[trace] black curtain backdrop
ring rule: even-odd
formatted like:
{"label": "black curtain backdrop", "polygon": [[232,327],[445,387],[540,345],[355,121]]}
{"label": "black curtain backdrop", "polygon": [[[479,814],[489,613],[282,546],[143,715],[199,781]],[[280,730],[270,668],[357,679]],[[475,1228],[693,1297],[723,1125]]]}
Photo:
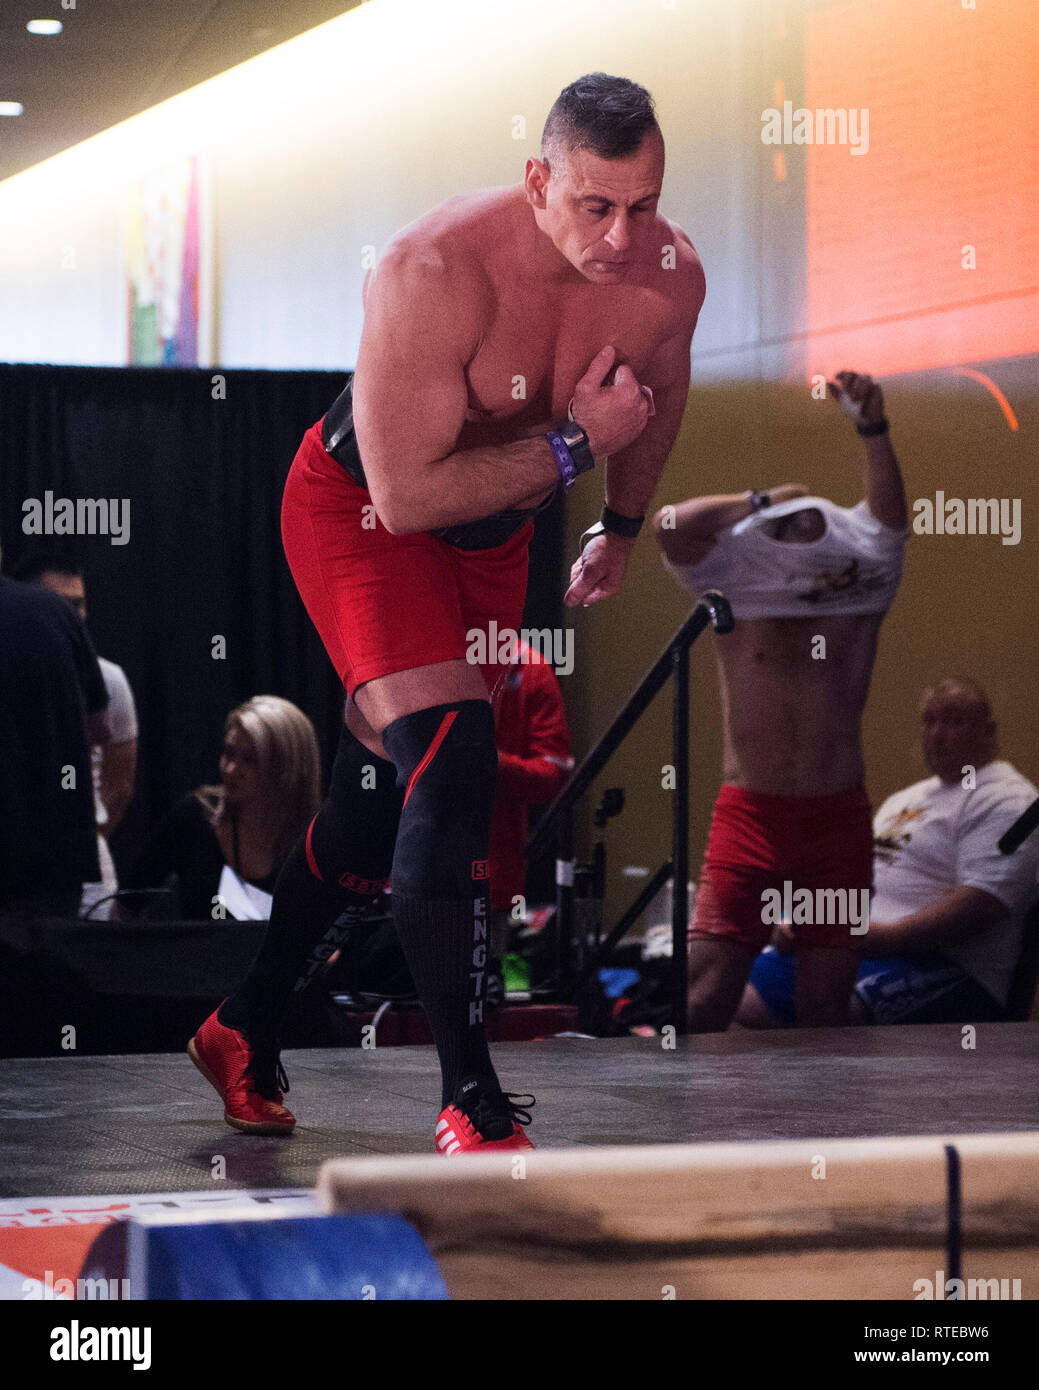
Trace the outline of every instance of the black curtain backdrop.
{"label": "black curtain backdrop", "polygon": [[[0,540],[6,572],[33,551],[70,549],[68,539],[23,534],[24,501],[52,492],[56,497],[130,500],[129,543],[114,546],[107,535],[77,536],[72,544],[85,578],[89,628],[98,653],[124,668],[136,700],[141,742],[135,798],[111,844],[118,868],[125,868],[153,824],[180,796],[201,783],[216,782],[224,719],[231,708],[256,694],[276,694],[293,701],[312,719],[321,745],[326,782],[338,738],[342,704],[341,687],[293,584],[281,547],[279,516],[285,478],[304,431],[326,411],[348,378],[345,372],[169,368],[103,368],[0,364]],[[561,502],[539,517],[532,546],[526,624],[541,627],[562,624],[563,514]],[[226,659],[212,658],[216,636],[226,638]]]}

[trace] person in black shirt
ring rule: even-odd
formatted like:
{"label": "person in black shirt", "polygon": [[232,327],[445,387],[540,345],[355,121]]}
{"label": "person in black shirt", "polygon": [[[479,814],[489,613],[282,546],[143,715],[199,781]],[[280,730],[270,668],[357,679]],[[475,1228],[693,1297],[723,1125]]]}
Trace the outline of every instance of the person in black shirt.
{"label": "person in black shirt", "polygon": [[90,744],[105,744],[109,737],[105,714],[108,698],[100,667],[86,629],[63,598],[0,575],[0,910],[31,915],[76,915],[83,883],[99,876],[90,753]]}

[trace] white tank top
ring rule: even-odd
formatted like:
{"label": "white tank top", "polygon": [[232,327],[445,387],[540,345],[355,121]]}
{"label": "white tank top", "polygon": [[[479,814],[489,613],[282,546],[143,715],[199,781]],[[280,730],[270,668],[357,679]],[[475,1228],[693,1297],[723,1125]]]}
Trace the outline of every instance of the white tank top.
{"label": "white tank top", "polygon": [[[850,510],[819,497],[801,497],[762,510],[719,533],[712,551],[696,565],[679,565],[664,559],[665,566],[682,586],[697,594],[716,588],[729,600],[735,619],[808,617],[816,614],[847,615],[885,613],[893,601],[902,575],[904,547],[909,533],[893,531],[874,518],[865,500]],[[763,523],[810,507],[821,511],[826,530],[818,540],[806,543],[778,541],[766,534]]]}

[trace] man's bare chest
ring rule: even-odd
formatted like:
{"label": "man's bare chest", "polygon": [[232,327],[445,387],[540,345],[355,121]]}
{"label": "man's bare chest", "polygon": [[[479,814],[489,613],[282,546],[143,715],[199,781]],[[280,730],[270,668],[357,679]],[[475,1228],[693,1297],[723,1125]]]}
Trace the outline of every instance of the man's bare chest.
{"label": "man's bare chest", "polygon": [[562,420],[576,385],[598,352],[609,343],[617,349],[617,363],[626,362],[642,382],[655,350],[669,334],[671,307],[661,295],[648,291],[634,291],[599,306],[587,296],[544,309],[519,296],[501,299],[486,325],[476,352],[466,368],[468,395],[467,421],[477,424],[518,424],[527,419],[545,422]]}

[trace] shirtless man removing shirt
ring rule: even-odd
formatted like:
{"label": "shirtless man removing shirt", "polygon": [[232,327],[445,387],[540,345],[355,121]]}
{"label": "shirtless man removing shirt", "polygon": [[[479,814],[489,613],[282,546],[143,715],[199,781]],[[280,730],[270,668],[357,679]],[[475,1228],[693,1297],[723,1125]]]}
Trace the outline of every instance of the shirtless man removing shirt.
{"label": "shirtless man removing shirt", "polygon": [[908,520],[903,482],[884,416],[881,388],[867,376],[842,371],[828,388],[863,437],[865,500],[846,510],[794,483],[763,492],[697,498],[659,511],[654,522],[669,568],[681,584],[697,593],[716,588],[728,597],[737,625],[717,646],[724,721],[723,783],[714,811],[689,944],[689,1028],[695,1032],[723,1031],[733,1019],[754,959],[772,936],[777,904],[794,905],[791,929],[796,957],[796,1017],[803,1027],[846,1024],[858,959],[851,927],[866,931],[851,910],[868,904],[872,864],[872,822],[864,781],[861,724],[883,620],[899,585]]}

